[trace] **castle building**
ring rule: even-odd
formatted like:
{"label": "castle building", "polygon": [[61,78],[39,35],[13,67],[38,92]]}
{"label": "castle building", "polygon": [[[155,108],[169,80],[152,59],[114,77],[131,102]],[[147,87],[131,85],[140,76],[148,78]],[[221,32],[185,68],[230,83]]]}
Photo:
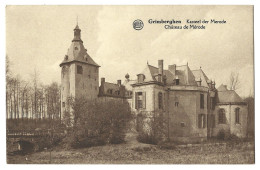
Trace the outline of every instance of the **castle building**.
{"label": "castle building", "polygon": [[179,66],[174,64],[168,66],[168,69],[164,69],[163,59],[158,61],[158,67],[147,64],[143,71],[136,76],[133,80],[127,73],[122,84],[120,79],[115,83],[106,82],[105,78],[101,78],[101,84],[99,88],[99,65],[95,63],[93,59],[88,54],[79,35],[81,31],[77,25],[74,31],[74,38],[68,52],[63,61],[60,65],[61,69],[61,96],[62,114],[69,109],[67,102],[68,97],[84,97],[88,99],[121,100],[127,100],[132,110],[136,115],[138,120],[138,115],[143,114],[148,118],[152,117],[156,114],[162,114],[168,121],[167,126],[168,138],[172,140],[185,141],[197,140],[201,141],[211,137],[216,136],[222,131],[241,137],[246,137],[247,133],[247,124],[248,108],[247,103],[243,101],[236,92],[232,90],[228,90],[226,86],[222,85],[216,90],[215,83],[209,79],[201,68],[197,70],[191,70],[188,64]]}

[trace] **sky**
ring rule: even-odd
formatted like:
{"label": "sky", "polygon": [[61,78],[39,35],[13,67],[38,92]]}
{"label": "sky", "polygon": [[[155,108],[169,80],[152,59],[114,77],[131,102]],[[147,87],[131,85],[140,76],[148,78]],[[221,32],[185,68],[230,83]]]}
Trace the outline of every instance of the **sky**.
{"label": "sky", "polygon": [[[34,69],[37,69],[40,74],[40,79],[43,84],[48,84],[54,81],[60,83],[61,68],[59,66],[63,59],[70,45],[73,38],[73,30],[76,25],[78,15],[78,24],[81,30],[81,38],[88,53],[100,66],[100,78],[105,77],[108,82],[115,82],[119,79],[124,79],[126,73],[130,74],[130,79],[135,79],[137,74],[141,72],[145,67],[148,61],[150,65],[157,66],[160,59],[164,59],[164,68],[168,68],[170,64],[182,65],[188,63],[190,68],[195,70],[201,67],[208,77],[216,82],[217,87],[223,84],[229,84],[229,79],[231,72],[239,73],[241,85],[237,92],[240,96],[245,97],[254,93],[254,63],[253,24],[253,6],[6,6],[6,52],[11,62],[11,69],[14,75],[18,74],[24,79],[30,79]],[[227,20],[227,24],[207,24],[205,29],[200,30],[196,29],[180,30],[176,30],[164,29],[164,24],[149,24],[148,19],[181,20],[184,26],[187,19],[194,20],[206,19]],[[144,23],[144,28],[138,31],[132,28],[133,21],[140,18]]]}

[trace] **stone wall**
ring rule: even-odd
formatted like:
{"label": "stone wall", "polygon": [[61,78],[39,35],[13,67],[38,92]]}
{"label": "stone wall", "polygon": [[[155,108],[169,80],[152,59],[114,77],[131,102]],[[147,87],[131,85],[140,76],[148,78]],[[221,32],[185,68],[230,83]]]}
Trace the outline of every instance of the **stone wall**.
{"label": "stone wall", "polygon": [[[207,119],[205,119],[205,126],[201,128],[198,127],[198,118],[199,114],[205,114],[206,117],[207,115],[207,93],[202,91],[203,92],[197,91],[170,91],[169,94],[168,103],[168,107],[169,111],[165,113],[168,114],[169,120],[169,135],[171,140],[189,140],[192,138],[206,138],[207,136]],[[204,94],[204,107],[202,110],[200,107],[200,94]]]}

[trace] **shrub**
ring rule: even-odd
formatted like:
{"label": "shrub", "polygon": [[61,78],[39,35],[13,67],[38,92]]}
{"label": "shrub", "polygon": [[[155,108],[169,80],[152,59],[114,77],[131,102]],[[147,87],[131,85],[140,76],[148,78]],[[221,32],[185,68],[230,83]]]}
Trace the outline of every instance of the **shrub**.
{"label": "shrub", "polygon": [[145,113],[143,112],[137,115],[137,129],[138,133],[137,140],[140,142],[150,144],[157,144],[165,138],[165,131],[166,127],[165,120],[163,116],[163,113],[159,112],[155,112],[148,116],[149,113]]}
{"label": "shrub", "polygon": [[226,132],[222,129],[218,132],[217,137],[217,139],[221,140],[225,140],[226,136]]}

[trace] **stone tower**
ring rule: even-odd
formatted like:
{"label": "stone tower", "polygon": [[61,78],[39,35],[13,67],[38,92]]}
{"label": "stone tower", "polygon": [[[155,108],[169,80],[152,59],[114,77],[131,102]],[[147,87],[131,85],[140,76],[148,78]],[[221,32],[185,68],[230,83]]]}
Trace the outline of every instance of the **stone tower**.
{"label": "stone tower", "polygon": [[65,112],[65,110],[70,111],[70,108],[68,104],[68,97],[76,98],[80,98],[93,99],[97,98],[98,94],[99,86],[99,65],[95,63],[93,59],[88,55],[87,50],[84,46],[81,37],[81,30],[77,24],[74,30],[74,37],[71,44],[70,48],[68,50],[67,55],[65,55],[64,59],[60,65],[61,69],[61,113],[62,119]]}

